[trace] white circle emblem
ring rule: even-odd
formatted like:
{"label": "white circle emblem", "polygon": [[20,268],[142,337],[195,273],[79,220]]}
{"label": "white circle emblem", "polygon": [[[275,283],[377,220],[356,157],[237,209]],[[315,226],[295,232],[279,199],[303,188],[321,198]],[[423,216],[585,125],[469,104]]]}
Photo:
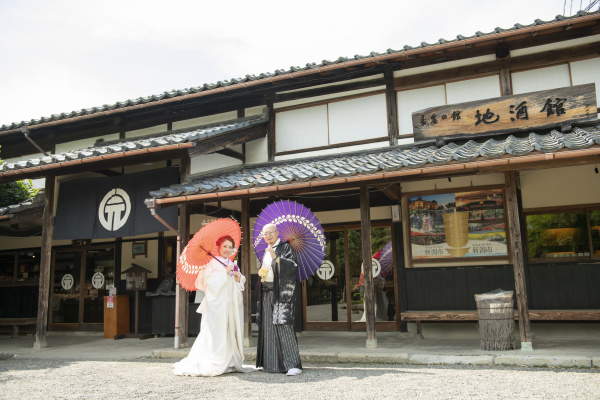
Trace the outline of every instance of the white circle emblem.
{"label": "white circle emblem", "polygon": [[123,189],[117,188],[109,191],[104,197],[98,209],[98,216],[101,224],[106,230],[115,231],[124,226],[131,212],[131,204],[129,196]]}
{"label": "white circle emblem", "polygon": [[74,279],[72,275],[70,274],[65,274],[62,279],[61,281],[61,285],[64,290],[68,290],[72,288],[74,283]]}
{"label": "white circle emblem", "polygon": [[[377,277],[381,272],[381,265],[378,259],[374,258],[372,258],[372,264],[373,274],[373,278]],[[363,268],[360,269],[363,270]]]}
{"label": "white circle emblem", "polygon": [[335,269],[334,265],[331,261],[325,260],[322,265],[321,265],[317,271],[317,275],[323,280],[329,280],[334,275]]}
{"label": "white circle emblem", "polygon": [[92,280],[92,284],[95,289],[99,289],[104,286],[105,279],[104,275],[100,272],[96,272],[93,276],[91,282]]}

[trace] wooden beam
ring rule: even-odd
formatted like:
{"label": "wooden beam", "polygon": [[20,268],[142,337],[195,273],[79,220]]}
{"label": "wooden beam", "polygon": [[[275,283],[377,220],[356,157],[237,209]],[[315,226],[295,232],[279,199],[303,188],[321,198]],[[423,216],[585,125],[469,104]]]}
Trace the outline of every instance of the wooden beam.
{"label": "wooden beam", "polygon": [[386,88],[386,98],[387,118],[388,134],[390,146],[395,146],[398,142],[399,127],[398,126],[397,101],[397,96],[394,84],[394,71],[390,66],[384,70],[384,77]]}
{"label": "wooden beam", "polygon": [[226,149],[218,150],[216,153],[230,157],[239,160],[243,163],[245,162],[245,158],[244,154],[240,153],[237,152],[229,148],[224,148]]}
{"label": "wooden beam", "polygon": [[526,257],[522,244],[522,238],[520,228],[520,216],[518,211],[517,196],[517,172],[512,171],[505,173],[506,188],[505,193],[505,200],[507,216],[507,222],[509,226],[509,254],[511,255],[514,273],[516,299],[519,317],[519,326],[521,341],[521,348],[527,348],[531,349],[531,339],[529,313],[527,298],[524,264],[523,258]]}
{"label": "wooden beam", "polygon": [[48,311],[50,283],[50,277],[52,254],[52,240],[54,229],[54,216],[55,194],[57,179],[55,176],[47,176],[45,183],[45,193],[46,205],[44,209],[40,267],[39,284],[38,307],[36,330],[36,339],[34,345],[34,349],[47,348],[47,343],[46,336],[48,321]]}
{"label": "wooden beam", "polygon": [[252,291],[251,284],[251,265],[252,259],[250,229],[250,217],[249,213],[250,205],[249,199],[241,199],[241,229],[242,233],[241,244],[241,264],[242,274],[247,278],[246,287],[243,292],[244,310],[244,347],[250,347],[251,331],[251,325],[252,321],[251,314],[251,295]]}
{"label": "wooden beam", "polygon": [[365,300],[364,304],[366,315],[366,329],[367,333],[366,348],[377,348],[377,343],[375,327],[375,298],[373,278],[371,236],[370,206],[369,201],[369,187],[363,184],[360,188],[361,229],[362,247],[362,261],[364,277],[365,295]]}
{"label": "wooden beam", "polygon": [[264,125],[258,125],[250,128],[228,133],[224,135],[219,135],[215,137],[202,140],[195,142],[193,147],[188,149],[189,154],[192,158],[201,155],[208,154],[223,150],[236,145],[261,138],[268,134],[267,129]]}
{"label": "wooden beam", "polygon": [[383,186],[384,185],[376,186],[376,188],[384,194],[389,199],[393,201],[397,202],[401,201],[402,197],[402,193],[401,189],[399,185],[395,183],[391,183],[391,184]]}
{"label": "wooden beam", "polygon": [[312,89],[300,90],[292,92],[276,94],[273,102],[283,102],[293,100],[320,96],[324,95],[341,93],[347,91],[357,90],[374,87],[382,86],[386,84],[386,81],[380,78],[343,84],[338,84]]}

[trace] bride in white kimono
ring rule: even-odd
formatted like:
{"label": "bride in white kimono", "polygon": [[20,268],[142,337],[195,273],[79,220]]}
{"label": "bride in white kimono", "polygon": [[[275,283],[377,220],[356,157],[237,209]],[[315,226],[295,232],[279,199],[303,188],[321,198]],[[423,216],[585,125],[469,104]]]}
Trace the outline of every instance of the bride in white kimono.
{"label": "bride in white kimono", "polygon": [[187,357],[173,365],[175,375],[204,376],[215,376],[230,372],[252,372],[254,368],[243,368],[242,363],[244,358],[243,347],[243,299],[242,294],[246,279],[228,257],[232,254],[234,243],[232,237],[221,237],[217,242],[219,249],[219,255],[212,259],[199,274],[195,284],[198,290],[204,291],[205,295],[198,310],[202,314],[200,332],[193,345]]}

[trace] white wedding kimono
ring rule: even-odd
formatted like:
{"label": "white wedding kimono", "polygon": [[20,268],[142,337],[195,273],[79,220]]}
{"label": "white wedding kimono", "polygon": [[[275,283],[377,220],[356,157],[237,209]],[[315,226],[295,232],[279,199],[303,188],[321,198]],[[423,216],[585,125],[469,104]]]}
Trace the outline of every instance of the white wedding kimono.
{"label": "white wedding kimono", "polygon": [[242,294],[246,279],[242,275],[239,284],[231,275],[226,272],[225,266],[218,261],[228,264],[232,262],[219,256],[219,261],[213,258],[200,273],[195,284],[197,289],[204,291],[205,295],[198,310],[202,315],[200,332],[193,345],[187,357],[173,366],[175,375],[204,376],[214,376],[233,371],[246,372],[251,372],[253,368],[243,368],[242,363],[244,358],[243,345],[243,298]]}

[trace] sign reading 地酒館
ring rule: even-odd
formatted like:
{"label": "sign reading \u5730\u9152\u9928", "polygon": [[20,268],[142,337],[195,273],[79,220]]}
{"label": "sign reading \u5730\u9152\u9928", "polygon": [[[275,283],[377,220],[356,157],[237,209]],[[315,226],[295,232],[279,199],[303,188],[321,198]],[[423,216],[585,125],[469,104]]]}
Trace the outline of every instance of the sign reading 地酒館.
{"label": "sign reading \u5730\u9152\u9928", "polygon": [[598,120],[595,87],[595,83],[581,85],[561,88],[463,103],[434,107],[418,111],[412,114],[412,120],[415,141],[445,137],[454,137],[458,136],[469,137],[481,134],[509,133],[522,131],[552,129],[564,124]]}

